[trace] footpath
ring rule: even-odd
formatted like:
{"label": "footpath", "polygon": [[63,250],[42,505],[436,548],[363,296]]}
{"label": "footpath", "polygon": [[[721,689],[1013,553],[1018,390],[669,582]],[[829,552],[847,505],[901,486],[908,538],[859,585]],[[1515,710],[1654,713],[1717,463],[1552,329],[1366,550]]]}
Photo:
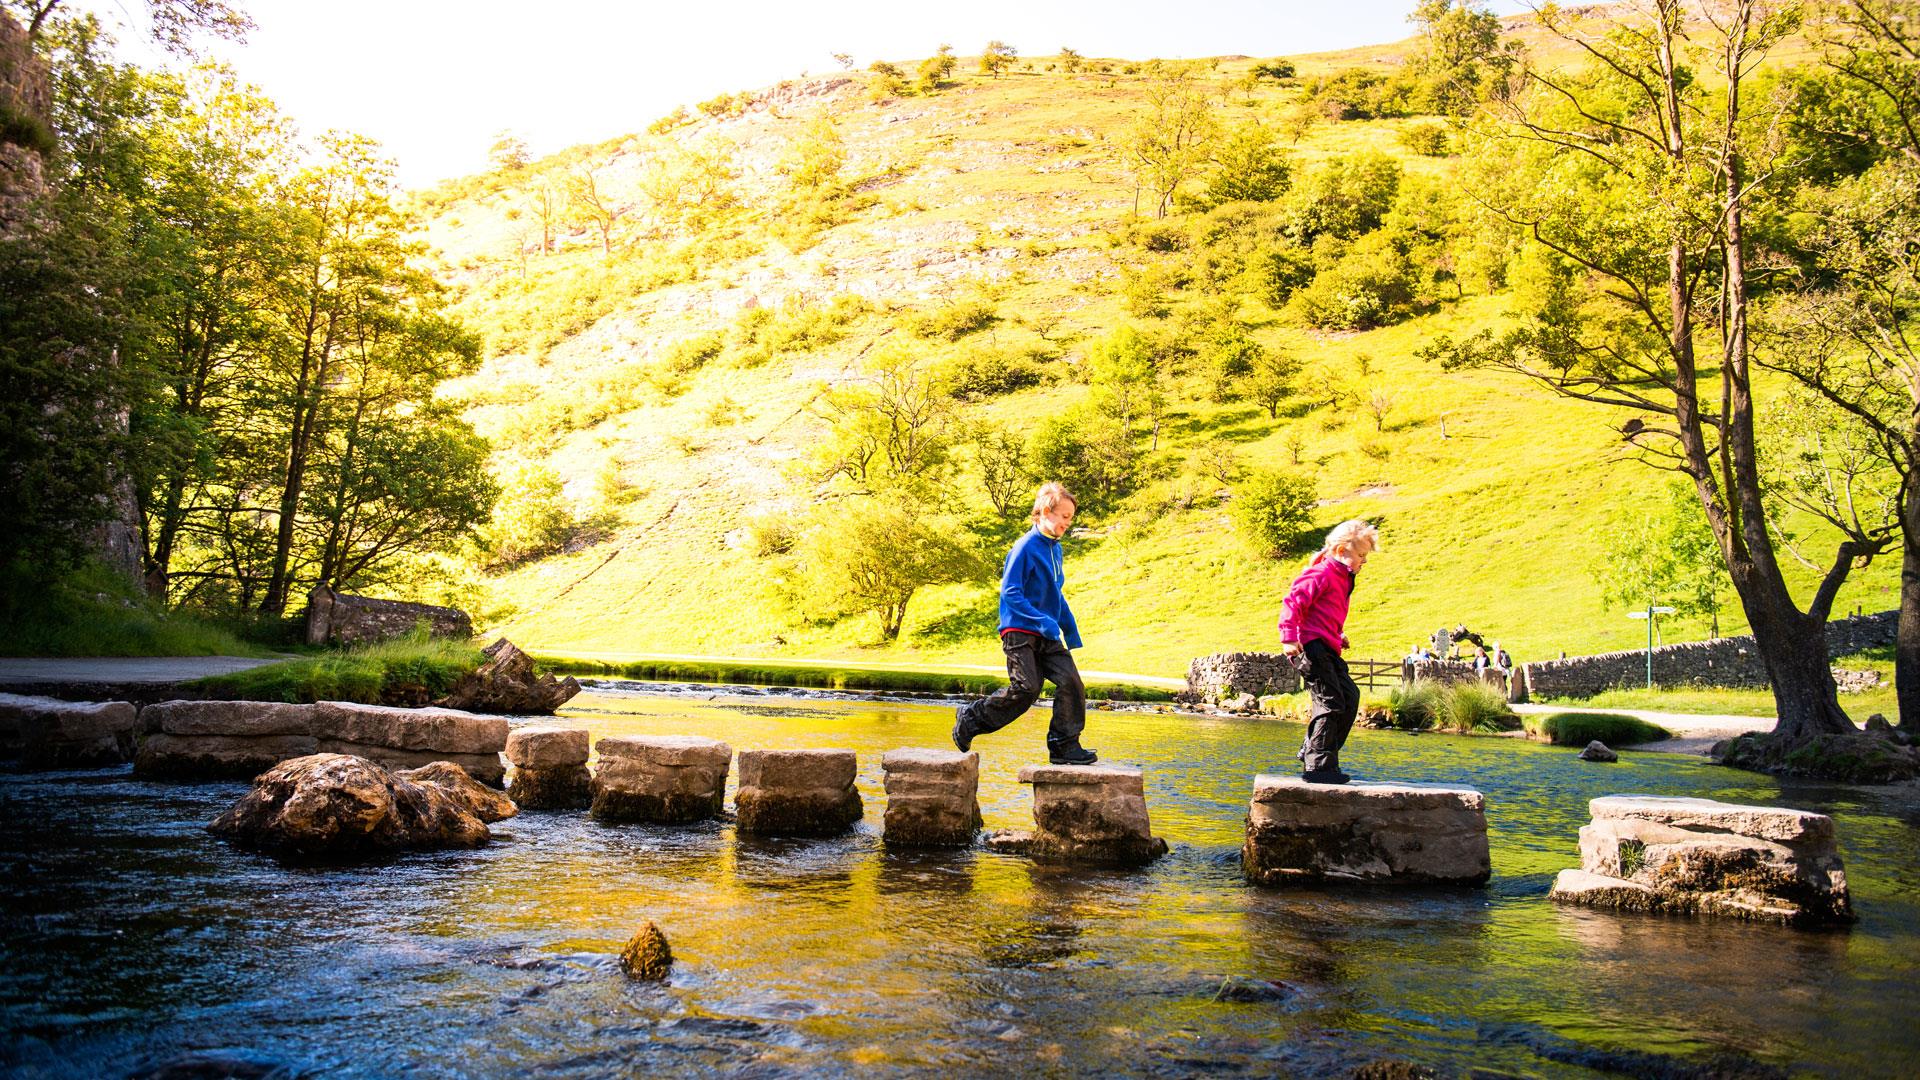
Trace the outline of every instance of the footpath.
{"label": "footpath", "polygon": [[181,683],[208,676],[231,673],[278,662],[278,657],[197,656],[193,657],[114,657],[0,658],[0,693],[53,696],[71,700],[128,700],[143,704],[170,696],[166,691]]}

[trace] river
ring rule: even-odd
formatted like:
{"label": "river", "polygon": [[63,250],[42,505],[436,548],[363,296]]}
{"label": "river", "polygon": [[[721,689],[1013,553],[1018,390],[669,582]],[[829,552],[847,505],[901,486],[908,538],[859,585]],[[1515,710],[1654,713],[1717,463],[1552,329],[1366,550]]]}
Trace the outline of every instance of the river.
{"label": "river", "polygon": [[[981,851],[900,854],[881,845],[881,752],[894,746],[946,746],[951,707],[900,701],[628,692],[602,685],[573,700],[564,716],[601,735],[701,733],[742,748],[841,747],[857,750],[867,817],[853,834],[828,841],[748,841],[721,822],[686,828],[597,825],[582,812],[527,813],[494,826],[495,842],[481,850],[416,854],[358,868],[296,869],[226,847],[203,830],[246,786],[147,783],[125,770],[0,775],[0,1031],[0,1067],[15,1076],[925,1075],[1339,1075],[1380,1058],[1417,1062],[1457,1076],[1915,1076],[1920,1065],[1920,801],[1912,790],[1796,785],[1675,755],[1623,753],[1619,765],[1581,763],[1572,751],[1514,740],[1357,731],[1342,762],[1359,777],[1470,785],[1486,794],[1494,877],[1485,889],[1248,888],[1237,861],[1252,776],[1292,766],[1301,728],[1270,720],[1094,711],[1085,741],[1107,762],[1144,765],[1150,816],[1173,852],[1142,872],[1060,869]],[[1559,908],[1545,898],[1555,871],[1575,864],[1588,799],[1611,793],[1682,794],[1834,814],[1859,923],[1821,931]],[[988,828],[1030,825],[1030,797],[1014,774],[1042,752],[1043,712],[981,741],[981,803]],[[665,930],[678,962],[667,985],[629,984],[614,959],[627,936],[649,918]]]}

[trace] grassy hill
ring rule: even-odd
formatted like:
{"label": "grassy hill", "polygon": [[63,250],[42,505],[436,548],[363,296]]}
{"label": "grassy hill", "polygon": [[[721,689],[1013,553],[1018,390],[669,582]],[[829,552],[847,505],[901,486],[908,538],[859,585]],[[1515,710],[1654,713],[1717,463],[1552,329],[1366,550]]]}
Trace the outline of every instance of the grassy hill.
{"label": "grassy hill", "polygon": [[[456,385],[507,475],[529,463],[555,470],[579,524],[564,551],[489,574],[477,605],[497,629],[528,648],[572,655],[660,653],[996,664],[992,586],[945,586],[916,596],[899,643],[881,647],[873,618],[809,626],[779,603],[771,560],[756,553],[756,525],[805,511],[813,498],[795,467],[825,430],[814,404],[824,387],[857,377],[875,345],[901,343],[941,363],[1010,356],[1037,384],[963,404],[962,412],[1023,430],[1084,400],[1088,346],[1122,324],[1174,333],[1222,304],[1202,275],[1181,280],[1205,251],[1167,247],[1168,230],[1137,227],[1135,185],[1116,154],[1152,77],[1137,61],[1105,60],[1073,74],[1040,57],[990,79],[965,62],[937,94],[876,98],[864,73],[800,79],[686,114],[688,120],[424,192],[429,242],[453,269],[466,320],[487,332],[491,355],[480,373]],[[1440,625],[1469,624],[1523,659],[1638,646],[1645,627],[1603,607],[1589,571],[1607,536],[1660,502],[1666,477],[1622,455],[1617,412],[1566,402],[1505,375],[1444,373],[1413,354],[1425,342],[1501,321],[1509,296],[1462,273],[1413,318],[1367,332],[1315,333],[1255,299],[1235,299],[1255,337],[1392,404],[1383,418],[1301,397],[1274,418],[1252,403],[1211,401],[1202,371],[1175,376],[1145,484],[1112,513],[1083,515],[1068,548],[1069,594],[1085,632],[1084,668],[1169,676],[1202,652],[1271,647],[1279,599],[1298,561],[1258,558],[1235,536],[1226,486],[1205,465],[1228,446],[1241,466],[1303,468],[1318,482],[1317,529],[1354,516],[1379,521],[1386,542],[1357,592],[1350,631],[1360,657],[1397,657]],[[1260,121],[1288,134],[1294,175],[1362,150],[1392,155],[1409,186],[1458,201],[1462,159],[1411,154],[1400,136],[1429,119],[1314,121],[1301,84],[1237,83],[1254,61],[1228,57],[1203,70],[1227,87],[1212,107],[1227,126]],[[579,213],[559,214],[553,252],[540,252],[539,200],[585,168],[605,201],[633,206],[612,227],[611,253]],[[801,199],[789,174],[826,116],[846,155],[834,199]],[[706,154],[731,163],[733,203],[661,211],[661,196]],[[1892,607],[1898,562],[1882,560],[1849,581],[1836,609]],[[1363,64],[1389,71],[1407,55],[1405,43],[1295,59],[1302,78]],[[1743,629],[1736,609],[1722,615],[1723,633]]]}

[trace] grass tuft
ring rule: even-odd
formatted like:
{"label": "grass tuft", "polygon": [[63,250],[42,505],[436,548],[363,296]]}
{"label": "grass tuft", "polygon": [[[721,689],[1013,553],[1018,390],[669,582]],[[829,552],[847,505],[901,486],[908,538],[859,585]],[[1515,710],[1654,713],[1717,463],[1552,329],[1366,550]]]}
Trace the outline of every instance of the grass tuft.
{"label": "grass tuft", "polygon": [[301,703],[330,700],[377,704],[417,704],[445,694],[460,677],[475,670],[486,658],[471,642],[429,637],[418,631],[403,638],[367,646],[345,649],[198,680],[187,685],[223,698]]}
{"label": "grass tuft", "polygon": [[1634,717],[1608,713],[1563,712],[1559,713],[1528,715],[1522,719],[1529,736],[1545,739],[1555,745],[1584,747],[1590,742],[1597,740],[1614,747],[1660,741],[1674,737],[1670,730]]}

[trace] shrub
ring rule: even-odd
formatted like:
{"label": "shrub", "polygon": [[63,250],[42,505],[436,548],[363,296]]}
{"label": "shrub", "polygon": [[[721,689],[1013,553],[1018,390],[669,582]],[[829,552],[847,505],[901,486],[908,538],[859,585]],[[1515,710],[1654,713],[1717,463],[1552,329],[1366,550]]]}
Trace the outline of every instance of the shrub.
{"label": "shrub", "polygon": [[1007,350],[983,348],[968,351],[950,361],[943,374],[951,394],[956,398],[975,400],[1002,396],[1043,382],[1043,373],[1030,354],[1020,354]]}
{"label": "shrub", "polygon": [[1521,721],[1499,691],[1480,682],[1452,684],[1441,693],[1440,727],[1459,733],[1494,733],[1521,729]]}
{"label": "shrub", "polygon": [[495,567],[510,566],[555,552],[570,539],[575,525],[571,510],[564,500],[561,480],[554,470],[544,465],[525,463],[516,468],[505,480],[491,520],[481,531],[481,537]]}
{"label": "shrub", "polygon": [[1096,514],[1111,508],[1138,484],[1138,452],[1131,435],[1120,425],[1096,414],[1076,413],[1046,417],[1034,430],[1026,455],[1034,474],[1062,481],[1080,500],[1082,514]]}
{"label": "shrub", "polygon": [[1450,137],[1446,127],[1437,123],[1425,122],[1410,126],[1402,131],[1399,136],[1400,143],[1411,151],[1422,156],[1434,157],[1447,156],[1450,148]]}
{"label": "shrub", "polygon": [[1389,695],[1388,706],[1394,728],[1404,730],[1430,730],[1438,726],[1442,710],[1442,688],[1432,683],[1416,683],[1410,688],[1397,688]]}
{"label": "shrub", "polygon": [[1544,739],[1555,745],[1583,747],[1591,741],[1598,740],[1612,747],[1659,741],[1674,737],[1667,729],[1631,716],[1607,713],[1564,712],[1559,713],[1525,716],[1522,721],[1530,736]]}
{"label": "shrub", "polygon": [[1311,525],[1311,516],[1316,500],[1316,492],[1312,480],[1302,475],[1275,470],[1254,471],[1236,490],[1233,505],[1235,521],[1242,537],[1258,554],[1270,558],[1278,558],[1293,549]]}
{"label": "shrub", "polygon": [[1361,238],[1333,268],[1318,273],[1309,287],[1294,294],[1289,306],[1295,315],[1311,327],[1333,330],[1362,330],[1387,325],[1413,314],[1416,302],[1414,265],[1394,238],[1379,232]]}
{"label": "shrub", "polygon": [[995,307],[989,302],[977,299],[958,302],[920,315],[913,325],[914,331],[922,337],[957,341],[969,335],[986,329],[999,320]]}
{"label": "shrub", "polygon": [[662,362],[666,369],[680,375],[686,375],[698,370],[720,355],[725,345],[725,338],[720,333],[708,333],[681,339],[668,348]]}

